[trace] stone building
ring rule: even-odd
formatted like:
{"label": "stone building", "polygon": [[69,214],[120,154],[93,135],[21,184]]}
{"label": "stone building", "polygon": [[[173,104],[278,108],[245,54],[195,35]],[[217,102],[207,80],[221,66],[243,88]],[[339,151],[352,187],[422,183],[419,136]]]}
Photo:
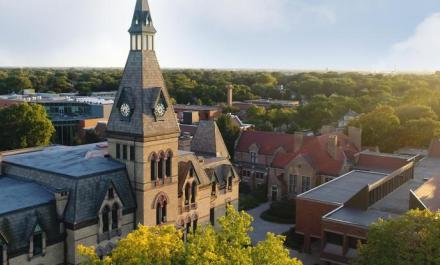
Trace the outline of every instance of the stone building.
{"label": "stone building", "polygon": [[81,260],[76,250],[79,243],[96,247],[98,256],[105,256],[115,247],[118,241],[136,228],[137,224],[151,226],[167,224],[174,225],[182,229],[185,235],[199,224],[215,224],[217,217],[224,215],[227,205],[238,206],[238,177],[231,163],[221,135],[214,121],[199,126],[188,151],[178,150],[179,127],[154,51],[154,36],[156,31],[153,25],[147,0],[137,0],[130,31],[131,47],[121,83],[109,119],[107,132],[108,142],[73,147],[55,146],[2,152],[0,168],[0,265],[31,264],[78,264]]}
{"label": "stone building", "polygon": [[348,136],[337,132],[317,136],[300,132],[293,134],[276,133],[272,132],[246,131],[242,132],[236,144],[234,163],[239,171],[243,182],[248,184],[252,190],[261,185],[267,188],[268,197],[273,200],[292,197],[333,179],[350,170],[354,163],[355,155],[361,149],[360,130],[351,127]]}

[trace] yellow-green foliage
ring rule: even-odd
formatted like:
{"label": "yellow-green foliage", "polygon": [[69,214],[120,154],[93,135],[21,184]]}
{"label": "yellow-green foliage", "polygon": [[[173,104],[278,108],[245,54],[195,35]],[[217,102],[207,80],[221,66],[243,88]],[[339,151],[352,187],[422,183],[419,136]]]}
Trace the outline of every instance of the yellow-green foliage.
{"label": "yellow-green foliage", "polygon": [[440,212],[434,213],[426,211],[413,210],[400,217],[384,221],[383,219],[372,225],[368,234],[368,243],[360,246],[358,258],[351,263],[354,265],[427,265],[436,265],[440,264]]}
{"label": "yellow-green foliage", "polygon": [[299,260],[289,258],[289,251],[282,246],[285,238],[268,233],[266,240],[257,244],[256,246],[252,246],[249,234],[252,230],[251,224],[253,220],[251,216],[244,212],[237,212],[232,207],[228,207],[226,216],[219,218],[219,228],[215,229],[211,226],[199,227],[196,233],[189,236],[187,244],[183,244],[181,231],[176,230],[174,226],[149,227],[141,226],[136,230],[120,241],[112,253],[102,261],[96,256],[94,248],[82,246],[77,247],[80,253],[86,260],[82,265],[108,265],[112,264],[137,265],[153,264],[158,265],[229,265],[233,264],[242,265],[303,265]]}

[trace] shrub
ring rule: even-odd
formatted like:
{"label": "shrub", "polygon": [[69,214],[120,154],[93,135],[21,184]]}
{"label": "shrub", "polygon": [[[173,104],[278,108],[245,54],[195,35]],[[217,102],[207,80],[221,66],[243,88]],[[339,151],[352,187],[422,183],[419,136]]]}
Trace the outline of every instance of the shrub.
{"label": "shrub", "polygon": [[295,200],[284,200],[282,201],[275,201],[271,203],[270,208],[261,214],[261,218],[267,221],[286,224],[293,224],[295,223],[295,219],[296,205]]}

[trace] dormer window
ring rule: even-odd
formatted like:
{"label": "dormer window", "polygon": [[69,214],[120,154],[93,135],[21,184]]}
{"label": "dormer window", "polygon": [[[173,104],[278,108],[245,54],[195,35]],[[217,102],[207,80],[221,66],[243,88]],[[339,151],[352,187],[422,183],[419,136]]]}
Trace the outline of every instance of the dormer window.
{"label": "dormer window", "polygon": [[256,164],[257,162],[257,153],[255,152],[250,152],[251,163]]}
{"label": "dormer window", "polygon": [[30,253],[31,257],[40,255],[44,254],[45,244],[44,240],[45,240],[44,232],[43,231],[40,225],[37,224],[35,228],[32,236],[30,241]]}
{"label": "dormer window", "polygon": [[110,199],[114,199],[114,189],[113,188],[109,188],[108,193],[108,198]]}
{"label": "dormer window", "polygon": [[139,24],[139,20],[137,19],[135,19],[135,24],[138,25]]}

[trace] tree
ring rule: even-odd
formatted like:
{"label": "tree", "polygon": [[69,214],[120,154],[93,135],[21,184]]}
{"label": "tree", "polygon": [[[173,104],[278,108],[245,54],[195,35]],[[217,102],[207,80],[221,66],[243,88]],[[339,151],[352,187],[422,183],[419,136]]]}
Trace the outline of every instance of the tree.
{"label": "tree", "polygon": [[405,123],[401,126],[399,135],[400,137],[400,142],[402,146],[409,147],[413,147],[424,148],[428,147],[432,139],[440,137],[440,122],[430,119],[419,119],[417,120],[410,120]]}
{"label": "tree", "polygon": [[396,141],[396,135],[398,135],[399,130],[400,126],[400,122],[399,118],[395,114],[393,108],[386,106],[382,106],[377,108],[371,112],[362,115],[349,123],[350,126],[354,126],[362,129],[362,136],[363,144],[367,146],[379,146],[381,151],[390,152],[394,151],[398,146],[398,141]]}
{"label": "tree", "polygon": [[372,264],[379,265],[393,265],[397,264],[402,265],[429,264],[435,265],[440,263],[440,212],[434,213],[427,211],[412,210],[400,217],[386,220],[380,220],[371,226],[368,233],[367,244],[360,245],[359,249],[358,256],[352,263],[352,265],[368,265]]}
{"label": "tree", "polygon": [[403,124],[410,120],[424,119],[428,119],[437,120],[438,118],[437,114],[428,106],[424,105],[407,105],[396,108],[396,114],[399,118],[402,125]]}
{"label": "tree", "polygon": [[93,247],[78,246],[79,252],[86,259],[83,265],[117,265],[121,264],[134,265],[156,264],[163,265],[227,265],[231,264],[250,265],[254,264],[263,265],[301,265],[300,260],[289,258],[289,251],[283,247],[284,237],[267,234],[267,240],[259,243],[253,248],[249,234],[252,230],[251,224],[253,220],[251,216],[243,211],[238,213],[232,206],[228,206],[226,215],[218,219],[219,227],[215,229],[209,225],[204,227],[199,226],[196,232],[190,235],[185,245],[181,239],[182,234],[172,226],[149,227],[142,226],[120,241],[109,257],[101,261],[96,255]]}
{"label": "tree", "polygon": [[233,159],[234,155],[234,150],[235,142],[237,139],[240,133],[240,128],[232,122],[231,116],[228,114],[222,114],[217,120],[217,125],[222,135],[229,153]]}
{"label": "tree", "polygon": [[9,150],[14,149],[48,145],[55,130],[50,120],[49,119],[45,110],[41,105],[24,103],[22,104],[14,105],[0,110],[0,120],[3,128],[0,131],[0,150]]}

